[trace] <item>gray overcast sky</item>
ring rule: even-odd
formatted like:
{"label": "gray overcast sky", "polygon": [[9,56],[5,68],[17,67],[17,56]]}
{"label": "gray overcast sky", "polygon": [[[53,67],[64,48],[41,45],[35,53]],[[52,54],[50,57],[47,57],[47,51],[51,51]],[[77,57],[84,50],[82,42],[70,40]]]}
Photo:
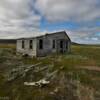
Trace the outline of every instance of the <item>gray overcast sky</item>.
{"label": "gray overcast sky", "polygon": [[50,32],[62,30],[66,30],[66,31],[73,41],[81,43],[95,43],[100,44],[100,0],[0,0],[0,38],[11,38],[28,37],[36,35],[43,34],[43,32]]}

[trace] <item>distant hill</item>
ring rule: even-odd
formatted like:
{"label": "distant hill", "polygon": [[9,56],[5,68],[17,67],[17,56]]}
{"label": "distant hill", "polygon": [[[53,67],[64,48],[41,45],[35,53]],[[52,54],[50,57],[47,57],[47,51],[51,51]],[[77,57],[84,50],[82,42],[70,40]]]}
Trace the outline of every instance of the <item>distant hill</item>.
{"label": "distant hill", "polygon": [[82,45],[80,44],[75,42],[71,42],[72,45]]}
{"label": "distant hill", "polygon": [[0,44],[16,44],[16,39],[0,39]]}
{"label": "distant hill", "polygon": [[82,44],[74,42],[70,43],[73,45],[77,45],[86,46],[100,46],[100,44]]}

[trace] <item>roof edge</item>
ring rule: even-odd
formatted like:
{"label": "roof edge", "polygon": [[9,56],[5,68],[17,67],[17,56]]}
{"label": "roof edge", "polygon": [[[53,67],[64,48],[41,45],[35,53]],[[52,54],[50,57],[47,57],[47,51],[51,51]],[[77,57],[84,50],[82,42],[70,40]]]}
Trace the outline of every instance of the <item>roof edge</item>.
{"label": "roof edge", "polygon": [[16,39],[17,40],[21,40],[28,39],[32,39],[37,38],[43,36],[56,34],[65,33],[65,34],[68,38],[70,40],[71,42],[71,40],[68,35],[66,31],[60,31],[56,32],[46,33],[43,35],[31,37],[27,37],[23,38],[25,37]]}

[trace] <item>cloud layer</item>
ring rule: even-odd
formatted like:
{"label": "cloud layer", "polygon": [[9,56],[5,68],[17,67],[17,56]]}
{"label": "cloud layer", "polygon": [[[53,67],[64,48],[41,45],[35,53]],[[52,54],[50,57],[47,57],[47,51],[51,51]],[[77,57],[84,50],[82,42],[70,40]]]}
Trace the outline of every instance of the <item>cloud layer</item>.
{"label": "cloud layer", "polygon": [[[57,23],[59,24],[61,22],[72,22],[78,25],[77,29],[69,29],[71,30],[65,29],[68,33],[73,41],[85,43],[100,43],[100,0],[0,0],[0,38],[16,38],[24,36],[30,36],[35,35],[41,31],[40,28],[43,23],[42,24],[41,20],[45,19],[47,23]],[[44,30],[45,32],[45,28],[44,26]],[[56,29],[59,30],[59,29],[60,28]],[[52,29],[51,31],[53,31]]]}
{"label": "cloud layer", "polygon": [[85,43],[100,43],[100,36],[97,35],[99,34],[95,34],[100,32],[100,24],[98,25],[96,25],[97,22],[100,23],[100,0],[37,0],[36,5],[36,7],[38,10],[42,15],[43,16],[48,20],[48,22],[52,23],[56,22],[60,22],[65,21],[77,23],[79,25],[77,29],[75,30],[70,30],[70,33],[69,30],[66,31],[68,31],[70,36],[73,41]]}
{"label": "cloud layer", "polygon": [[32,0],[0,0],[0,34],[1,38],[4,37],[4,38],[6,37],[10,38],[8,37],[13,37],[13,36],[17,37],[18,34],[20,36],[26,33],[26,35],[30,35],[31,32],[38,30],[39,25],[40,23],[40,19],[41,19],[40,15],[36,15],[34,11],[34,10],[31,9],[31,6],[34,6],[30,3],[32,3]]}
{"label": "cloud layer", "polygon": [[97,20],[95,19],[100,18],[100,0],[37,0],[36,5],[37,9],[39,10],[41,14],[47,18],[47,20],[52,21],[88,21]]}

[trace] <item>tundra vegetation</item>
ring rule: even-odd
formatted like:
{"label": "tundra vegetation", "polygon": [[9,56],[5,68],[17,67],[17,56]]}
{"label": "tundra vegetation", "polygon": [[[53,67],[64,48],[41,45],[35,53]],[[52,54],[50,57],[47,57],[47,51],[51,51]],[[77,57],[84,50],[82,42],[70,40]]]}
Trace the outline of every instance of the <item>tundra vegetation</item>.
{"label": "tundra vegetation", "polygon": [[[100,100],[100,46],[78,45],[72,45],[72,49],[70,53],[60,54],[53,54],[49,56],[45,57],[37,58],[24,57],[20,54],[16,53],[16,49],[15,46],[1,45],[0,48],[0,98],[2,99],[15,100]],[[36,86],[27,86],[23,83],[25,82],[30,82],[28,83],[34,82],[38,82],[42,79],[43,79],[47,80],[49,84]]]}

